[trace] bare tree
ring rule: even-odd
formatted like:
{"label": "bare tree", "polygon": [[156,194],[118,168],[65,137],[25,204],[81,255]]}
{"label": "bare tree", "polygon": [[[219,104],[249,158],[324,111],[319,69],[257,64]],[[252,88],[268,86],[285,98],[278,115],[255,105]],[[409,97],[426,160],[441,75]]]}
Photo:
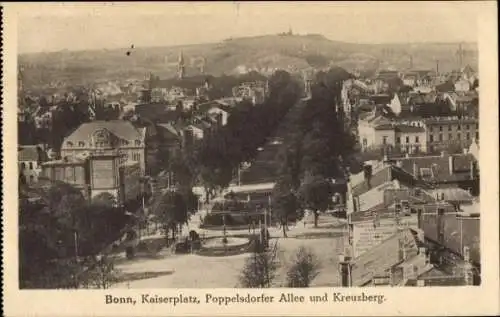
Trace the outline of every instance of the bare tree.
{"label": "bare tree", "polygon": [[310,250],[302,246],[298,250],[296,253],[293,265],[290,268],[287,273],[287,287],[309,287],[314,278],[319,274],[320,264],[315,254]]}
{"label": "bare tree", "polygon": [[272,282],[276,276],[276,272],[278,267],[276,259],[278,252],[278,243],[276,242],[272,248],[267,250],[257,242],[256,246],[252,255],[246,261],[240,277],[240,282],[243,287],[250,288],[270,288]]}

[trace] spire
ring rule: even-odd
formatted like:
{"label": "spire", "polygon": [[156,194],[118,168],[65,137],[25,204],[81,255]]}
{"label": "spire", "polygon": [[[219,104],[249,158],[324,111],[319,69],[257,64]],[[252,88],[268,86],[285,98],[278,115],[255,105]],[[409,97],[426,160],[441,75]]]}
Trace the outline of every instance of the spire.
{"label": "spire", "polygon": [[178,65],[178,78],[180,79],[184,78],[185,72],[185,66],[183,54],[182,49],[179,54]]}

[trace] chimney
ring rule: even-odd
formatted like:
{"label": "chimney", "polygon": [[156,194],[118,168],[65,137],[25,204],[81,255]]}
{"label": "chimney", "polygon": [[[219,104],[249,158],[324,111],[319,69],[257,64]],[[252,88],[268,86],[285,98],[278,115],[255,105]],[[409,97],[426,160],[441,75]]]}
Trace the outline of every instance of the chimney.
{"label": "chimney", "polygon": [[437,226],[436,224],[437,230],[437,237],[438,243],[443,244],[444,242],[444,209],[442,208],[438,208],[437,213]]}
{"label": "chimney", "polygon": [[471,161],[470,164],[470,177],[472,181],[474,179],[476,175],[474,174],[476,174],[475,171],[475,165],[474,161]]}
{"label": "chimney", "polygon": [[350,287],[351,285],[351,268],[350,257],[342,255],[339,258],[339,267],[341,282],[341,286],[344,287]]}
{"label": "chimney", "polygon": [[454,158],[451,154],[448,158],[449,166],[449,174],[452,175],[453,175],[454,171]]}
{"label": "chimney", "polygon": [[399,161],[396,162],[396,166],[399,168],[403,168],[403,162],[399,160]]}
{"label": "chimney", "polygon": [[468,152],[468,148],[463,148],[463,154],[468,154],[469,150]]}

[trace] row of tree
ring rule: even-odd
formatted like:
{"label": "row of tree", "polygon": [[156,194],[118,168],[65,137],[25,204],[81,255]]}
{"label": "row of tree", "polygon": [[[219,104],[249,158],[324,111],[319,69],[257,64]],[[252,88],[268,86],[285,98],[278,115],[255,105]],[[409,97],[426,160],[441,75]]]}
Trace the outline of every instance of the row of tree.
{"label": "row of tree", "polygon": [[203,139],[196,149],[196,155],[199,179],[205,188],[207,201],[217,190],[228,186],[234,175],[233,171],[237,169],[243,162],[250,162],[256,156],[259,147],[263,145],[288,111],[300,98],[301,90],[297,81],[288,73],[284,71],[278,71],[269,78],[270,95],[263,104],[252,105],[249,101],[240,103],[231,113],[226,125],[214,134]]}
{"label": "row of tree", "polygon": [[333,191],[332,180],[344,176],[341,164],[342,158],[353,150],[355,142],[351,134],[345,130],[342,113],[337,112],[338,107],[341,103],[341,91],[343,82],[351,75],[341,68],[335,67],[326,72],[318,73],[312,86],[312,97],[303,108],[301,118],[294,122],[295,126],[290,128],[290,132],[285,138],[282,149],[277,158],[281,165],[273,192],[273,213],[281,221],[284,235],[286,237],[286,229],[289,218],[304,209],[309,209],[313,211],[315,224],[317,226],[319,212],[326,211],[332,200]]}

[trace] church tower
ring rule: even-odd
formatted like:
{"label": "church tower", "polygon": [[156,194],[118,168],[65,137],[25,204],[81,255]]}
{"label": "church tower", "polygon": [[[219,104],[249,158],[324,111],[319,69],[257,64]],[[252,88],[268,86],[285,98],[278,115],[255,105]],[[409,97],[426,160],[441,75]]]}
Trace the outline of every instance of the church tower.
{"label": "church tower", "polygon": [[181,50],[179,55],[178,64],[178,77],[179,79],[183,79],[185,76],[185,64],[182,50]]}

